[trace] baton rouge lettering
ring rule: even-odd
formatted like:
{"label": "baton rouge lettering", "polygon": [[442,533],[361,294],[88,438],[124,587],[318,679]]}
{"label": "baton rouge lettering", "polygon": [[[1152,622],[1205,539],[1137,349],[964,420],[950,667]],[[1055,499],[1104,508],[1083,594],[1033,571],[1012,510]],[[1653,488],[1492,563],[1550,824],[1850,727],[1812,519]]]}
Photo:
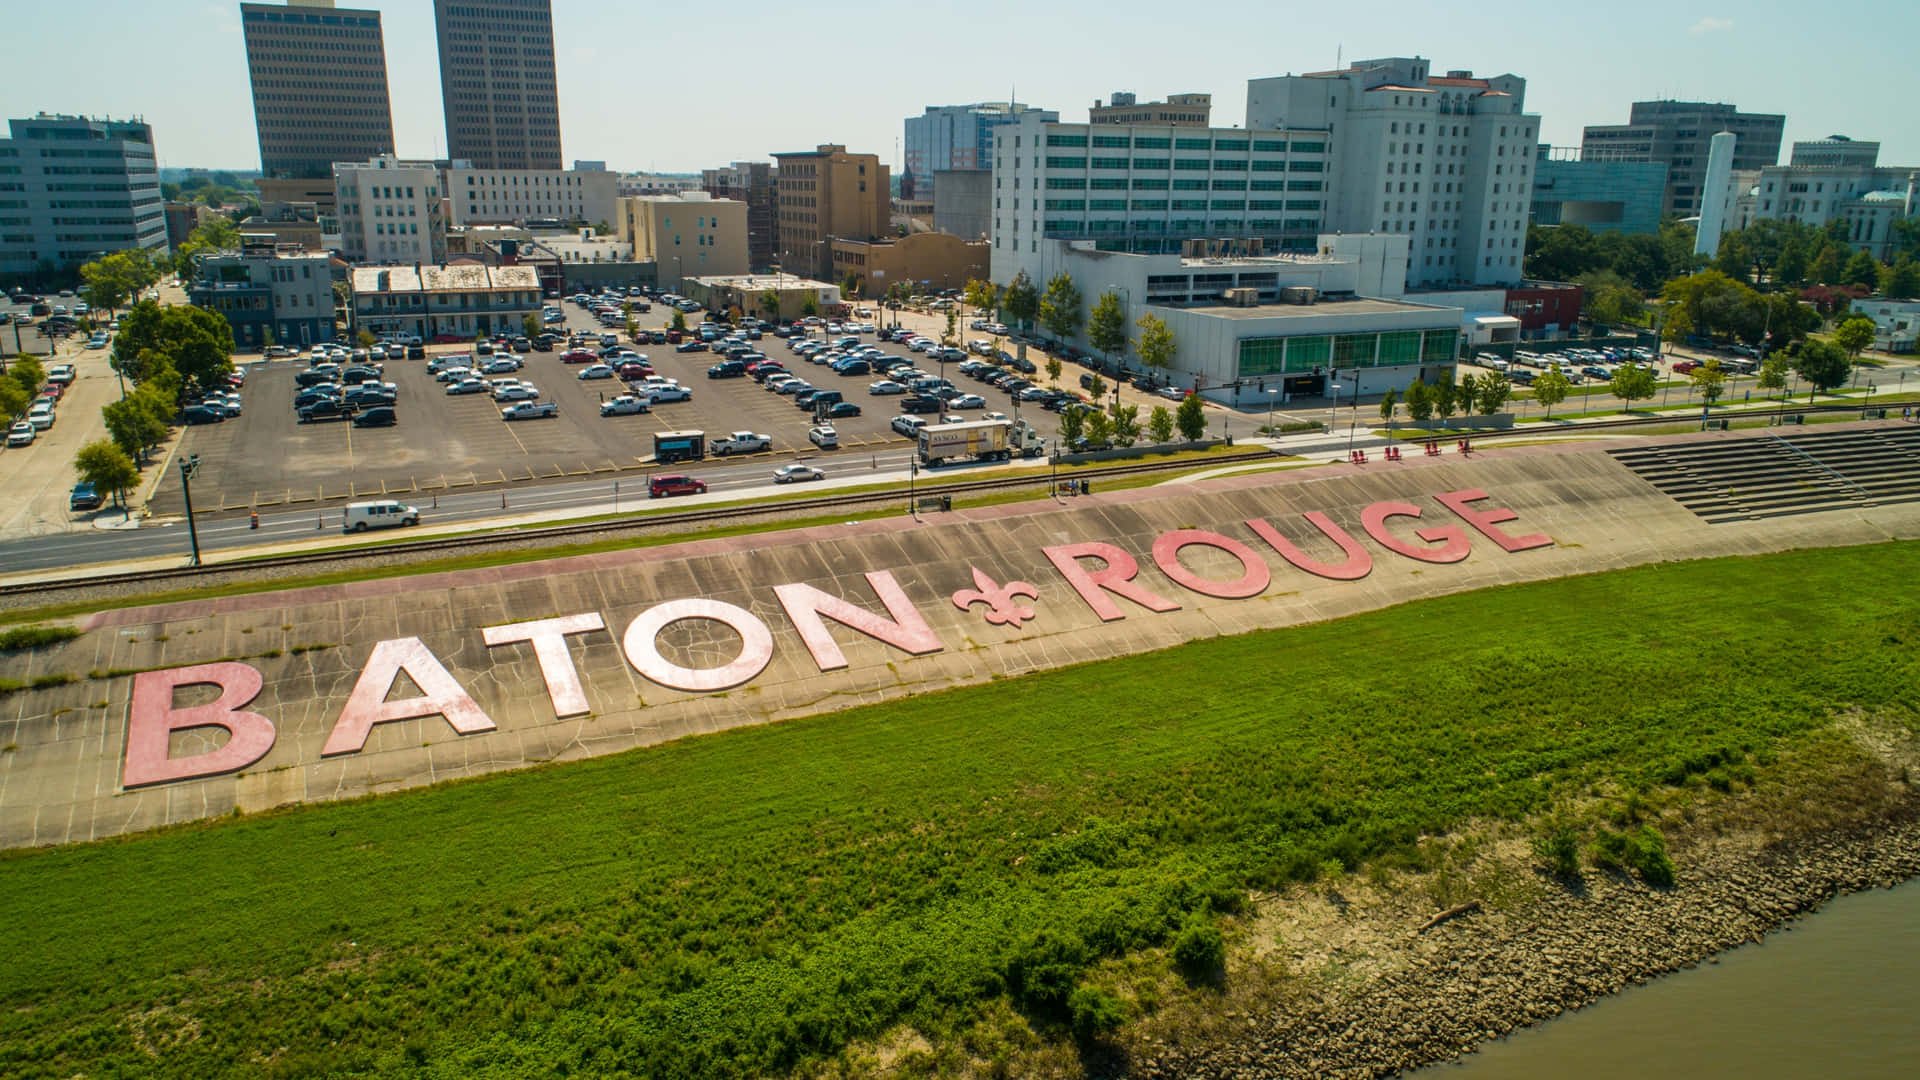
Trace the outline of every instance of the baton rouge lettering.
{"label": "baton rouge lettering", "polygon": [[[127,789],[229,773],[257,762],[274,747],[278,731],[270,718],[247,708],[266,685],[262,672],[246,663],[228,661],[139,673],[133,680],[122,782]],[[765,620],[740,607],[710,598],[682,598],[648,607],[618,631],[622,654],[637,673],[662,687],[693,694],[728,690],[758,678],[775,656],[775,636]],[[1246,540],[1207,530],[1179,528],[1156,537],[1147,556],[1178,589],[1211,598],[1242,599],[1260,595],[1272,582],[1271,553],[1293,569],[1333,581],[1357,581],[1372,572],[1375,557],[1360,541],[1319,511],[1302,514],[1302,520],[1342,554],[1338,562],[1315,558],[1266,519],[1246,520]],[[359,753],[376,725],[439,715],[461,736],[495,731],[495,723],[420,638],[376,642],[322,748],[323,757]],[[886,616],[804,583],[777,584],[771,591],[819,672],[848,668],[848,660],[826,625],[828,620],[915,657],[939,652],[946,646],[890,572],[878,571],[863,575]],[[1465,560],[1472,550],[1468,528],[1509,554],[1553,544],[1546,534],[1512,536],[1498,527],[1518,517],[1511,509],[1475,506],[1490,497],[1477,488],[1433,496],[1459,522],[1431,523],[1412,502],[1377,502],[1363,508],[1359,517],[1365,535],[1392,555],[1424,563],[1449,564]],[[1139,579],[1141,567],[1135,555],[1111,543],[1093,541],[1046,546],[1041,551],[1072,592],[1104,623],[1129,617],[1121,599],[1154,614],[1180,610],[1181,594],[1161,595]],[[587,693],[568,647],[570,639],[614,632],[598,611],[481,628],[487,648],[526,643],[534,653],[556,719],[589,713]],[[996,582],[977,567],[968,567],[972,584],[947,598],[959,611],[979,614],[991,625],[1016,627],[1045,616],[1034,605],[1042,590],[1028,581]],[[659,634],[684,620],[708,620],[729,627],[742,642],[737,657],[717,667],[689,668],[661,654]],[[1199,575],[1181,561],[1185,549],[1212,548],[1239,563],[1240,575],[1224,581]],[[195,728],[224,728],[229,738],[215,750],[181,757],[168,756],[172,734]],[[176,690],[202,684],[218,688],[216,700],[195,706],[175,706]],[[421,691],[417,697],[387,700],[402,673]]]}

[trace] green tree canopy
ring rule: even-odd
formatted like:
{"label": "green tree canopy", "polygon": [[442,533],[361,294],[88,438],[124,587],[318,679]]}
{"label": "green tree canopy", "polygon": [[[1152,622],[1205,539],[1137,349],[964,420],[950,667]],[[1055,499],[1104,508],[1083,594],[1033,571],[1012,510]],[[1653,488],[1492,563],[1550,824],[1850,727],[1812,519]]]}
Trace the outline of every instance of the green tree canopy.
{"label": "green tree canopy", "polygon": [[17,382],[10,378],[0,378],[0,420],[10,421],[21,414],[27,409],[32,398]]}
{"label": "green tree canopy", "polygon": [[1786,360],[1778,354],[1770,354],[1761,365],[1758,374],[1757,383],[1761,389],[1769,391],[1780,390],[1786,388],[1788,367]]}
{"label": "green tree canopy", "polygon": [[1871,289],[1878,286],[1882,266],[1870,255],[1863,250],[1854,253],[1845,264],[1840,276],[1840,284]]}
{"label": "green tree canopy", "polygon": [[1693,390],[1699,394],[1704,402],[1710,406],[1718,401],[1725,391],[1725,375],[1721,368],[1718,360],[1709,358],[1689,372],[1689,380]]}
{"label": "green tree canopy", "polygon": [[188,388],[206,390],[221,386],[232,371],[233,338],[231,328],[224,316],[192,306],[163,307],[149,300],[135,304],[122,319],[122,328],[114,340],[113,358],[117,369],[132,377],[134,371],[150,368],[163,358]]}
{"label": "green tree canopy", "polygon": [[1077,337],[1085,316],[1082,293],[1070,275],[1063,271],[1054,275],[1049,281],[1044,295],[1040,300],[1038,316],[1041,324],[1052,337],[1063,343]]}
{"label": "green tree canopy", "polygon": [[1808,339],[1800,344],[1795,358],[1795,371],[1817,391],[1829,391],[1844,384],[1851,377],[1852,362],[1845,349],[1833,342],[1816,339]]}
{"label": "green tree canopy", "polygon": [[1534,399],[1545,407],[1547,416],[1550,417],[1552,408],[1565,400],[1570,388],[1570,382],[1562,372],[1559,365],[1556,363],[1549,366],[1548,370],[1536,377],[1532,387]]}
{"label": "green tree canopy", "polygon": [[1124,354],[1129,340],[1125,314],[1119,295],[1112,290],[1101,293],[1088,319],[1086,334],[1092,348],[1104,355]]}
{"label": "green tree canopy", "polygon": [[992,282],[979,279],[971,279],[966,283],[963,294],[966,304],[983,315],[996,309],[999,299],[999,290]]}
{"label": "green tree canopy", "polygon": [[1165,443],[1171,441],[1175,428],[1174,416],[1170,410],[1163,406],[1156,405],[1151,412],[1147,424],[1147,433],[1154,443]]}
{"label": "green tree canopy", "polygon": [[1624,411],[1631,411],[1633,401],[1651,399],[1655,392],[1657,380],[1653,368],[1633,363],[1625,363],[1616,368],[1610,383],[1611,394],[1624,401]]}
{"label": "green tree canopy", "polygon": [[1037,289],[1023,269],[1008,285],[1001,302],[1008,315],[1024,328],[1031,326],[1040,309],[1040,297]]}
{"label": "green tree canopy", "polygon": [[1049,355],[1043,367],[1049,379],[1050,384],[1057,386],[1063,370],[1063,365],[1058,357]]}
{"label": "green tree canopy", "polygon": [[174,411],[173,398],[162,389],[152,386],[143,386],[123,399],[110,403],[101,409],[105,426],[112,442],[131,458],[143,461],[150,450],[161,443],[167,436]]}
{"label": "green tree canopy", "polygon": [[1880,292],[1889,299],[1911,299],[1920,295],[1920,265],[1913,257],[1904,255],[1886,268],[1880,279]]}
{"label": "green tree canopy", "polygon": [[1842,283],[1844,265],[1840,246],[1830,244],[1821,249],[1808,270],[1808,278],[1817,283],[1827,285],[1834,285]]}
{"label": "green tree canopy", "polygon": [[1175,423],[1183,439],[1190,442],[1198,441],[1205,436],[1206,420],[1203,409],[1203,402],[1198,394],[1194,393],[1184,397],[1175,411]]}
{"label": "green tree canopy", "polygon": [[1481,377],[1476,384],[1473,396],[1473,403],[1479,413],[1488,416],[1496,414],[1503,408],[1512,395],[1512,383],[1505,375],[1494,373]]}
{"label": "green tree canopy", "polygon": [[124,502],[124,492],[138,482],[138,472],[131,457],[111,440],[96,440],[85,445],[77,452],[74,463],[76,472],[82,482],[91,483],[99,492],[113,492],[116,502]]}
{"label": "green tree canopy", "polygon": [[1872,345],[1875,334],[1875,324],[1871,319],[1864,316],[1853,316],[1842,321],[1835,329],[1832,336],[1834,344],[1845,350],[1850,359],[1858,357],[1861,352]]}
{"label": "green tree canopy", "polygon": [[1432,388],[1421,379],[1417,379],[1407,387],[1405,399],[1408,414],[1414,421],[1423,423],[1433,417],[1434,405]]}
{"label": "green tree canopy", "polygon": [[1134,352],[1149,368],[1157,370],[1169,368],[1177,354],[1177,343],[1171,330],[1163,320],[1149,313],[1142,316],[1136,323],[1139,333],[1134,341]]}

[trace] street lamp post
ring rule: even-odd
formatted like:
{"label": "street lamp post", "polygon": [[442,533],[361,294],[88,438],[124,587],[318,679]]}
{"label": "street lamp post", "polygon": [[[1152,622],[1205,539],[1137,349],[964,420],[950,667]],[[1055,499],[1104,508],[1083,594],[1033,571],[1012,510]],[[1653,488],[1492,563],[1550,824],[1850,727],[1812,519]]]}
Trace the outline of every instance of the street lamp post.
{"label": "street lamp post", "polygon": [[1269,400],[1269,421],[1267,433],[1270,439],[1276,436],[1274,423],[1275,417],[1274,411],[1277,401],[1278,387],[1266,390]]}
{"label": "street lamp post", "polygon": [[190,480],[197,473],[200,463],[200,457],[196,452],[179,462],[192,552],[190,565],[198,567],[201,563],[201,556],[197,538],[197,531],[191,499]]}
{"label": "street lamp post", "polygon": [[1328,384],[1330,405],[1329,410],[1329,421],[1327,427],[1327,433],[1331,435],[1337,423],[1337,401],[1341,388],[1337,380],[1337,371],[1332,373],[1335,381]]}
{"label": "street lamp post", "polygon": [[1357,415],[1360,386],[1359,374],[1357,369],[1354,374],[1354,380],[1353,413],[1349,433],[1349,451],[1350,457],[1353,450],[1354,439],[1357,431]]}

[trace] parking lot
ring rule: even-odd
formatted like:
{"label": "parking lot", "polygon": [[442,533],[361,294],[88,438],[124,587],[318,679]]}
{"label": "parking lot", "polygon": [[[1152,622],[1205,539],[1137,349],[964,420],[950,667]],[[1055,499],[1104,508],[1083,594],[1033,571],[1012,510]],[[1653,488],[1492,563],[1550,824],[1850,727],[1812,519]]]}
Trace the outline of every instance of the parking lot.
{"label": "parking lot", "polygon": [[[345,499],[505,488],[593,476],[643,476],[652,469],[652,436],[663,430],[703,430],[710,439],[747,429],[772,437],[767,467],[801,458],[832,470],[877,467],[888,452],[896,464],[912,443],[889,428],[901,399],[868,395],[872,375],[842,377],[794,356],[785,341],[769,334],[756,345],[816,387],[839,389],[863,414],[834,421],[840,448],[823,452],[807,440],[812,414],[749,378],[709,380],[704,372],[718,359],[710,352],[679,353],[669,346],[635,346],[661,376],[676,379],[693,392],[689,401],[657,403],[649,414],[601,417],[599,404],[625,390],[619,380],[579,380],[583,364],[563,364],[560,352],[528,352],[518,377],[541,389],[541,400],[558,403],[557,417],[509,422],[500,419],[500,405],[484,394],[448,396],[422,360],[389,360],[383,378],[397,386],[396,427],[360,429],[345,421],[298,423],[293,410],[294,374],[308,366],[304,358],[253,364],[246,381],[242,416],[186,429],[179,453],[201,455],[192,493],[197,512],[334,503]],[[964,415],[1015,411],[1009,395],[959,375],[950,362],[945,373],[961,390],[986,398],[986,407]],[[169,476],[151,504],[154,514],[181,514],[185,506],[177,476]],[[1025,404],[1018,414],[1052,439],[1057,438],[1058,416]],[[563,300],[567,330],[604,331],[589,313]],[[884,352],[910,358],[933,375],[941,366],[897,344],[876,342]],[[659,305],[636,319],[643,328],[666,327],[670,313]],[[431,345],[428,357],[469,351],[466,345]],[[1061,381],[1071,386],[1074,368]]]}

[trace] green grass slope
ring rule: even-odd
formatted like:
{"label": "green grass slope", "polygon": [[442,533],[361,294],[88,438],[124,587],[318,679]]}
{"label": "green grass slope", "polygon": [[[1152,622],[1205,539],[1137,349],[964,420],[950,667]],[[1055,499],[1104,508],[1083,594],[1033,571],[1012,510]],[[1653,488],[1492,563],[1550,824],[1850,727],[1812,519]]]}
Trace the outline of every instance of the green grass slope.
{"label": "green grass slope", "polygon": [[1446,597],[1325,624],[1253,634],[604,758],[395,795],[0,859],[0,905],[10,926],[0,984],[0,1075],[211,1077],[344,1075],[729,1077],[785,1072],[905,1021],[937,1036],[1005,999],[1044,1026],[1070,1022],[1070,995],[1093,963],[1158,945],[1237,908],[1246,891],[1342,867],[1416,860],[1415,840],[1476,818],[1523,819],[1599,782],[1628,790],[1701,783],[1732,787],[1851,707],[1920,717],[1920,605],[1903,586],[1920,575],[1920,543],[1650,567]]}

